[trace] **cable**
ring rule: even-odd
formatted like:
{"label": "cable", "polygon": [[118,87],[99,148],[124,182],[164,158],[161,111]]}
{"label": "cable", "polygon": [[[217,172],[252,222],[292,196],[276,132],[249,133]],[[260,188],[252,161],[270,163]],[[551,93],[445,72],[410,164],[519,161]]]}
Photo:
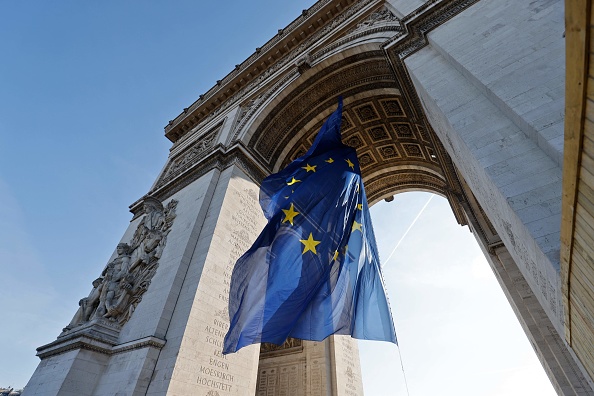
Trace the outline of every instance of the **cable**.
{"label": "cable", "polygon": [[398,347],[398,351],[401,365],[402,370],[405,384],[407,395],[408,396],[410,396],[406,376],[404,369],[403,361],[402,356],[400,349],[400,347]]}
{"label": "cable", "polygon": [[[383,263],[382,268],[384,267],[391,258],[404,239],[410,231],[414,225],[420,217],[432,199],[433,199],[434,195],[432,194],[416,216],[411,223],[398,242],[388,257]],[[406,375],[404,368],[402,356],[401,351],[398,345],[398,350],[399,358],[403,375],[407,396],[410,396]]]}

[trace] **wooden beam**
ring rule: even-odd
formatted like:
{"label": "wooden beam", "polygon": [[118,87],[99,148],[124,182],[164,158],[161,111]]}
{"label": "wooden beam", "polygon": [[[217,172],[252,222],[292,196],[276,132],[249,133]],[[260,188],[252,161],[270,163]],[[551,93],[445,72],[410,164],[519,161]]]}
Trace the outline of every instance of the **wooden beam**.
{"label": "wooden beam", "polygon": [[565,126],[563,176],[561,238],[561,271],[562,293],[565,315],[565,336],[567,341],[571,346],[571,324],[570,283],[575,215],[575,207],[578,187],[586,104],[586,100],[590,51],[590,28],[591,0],[565,0],[566,33],[566,101]]}

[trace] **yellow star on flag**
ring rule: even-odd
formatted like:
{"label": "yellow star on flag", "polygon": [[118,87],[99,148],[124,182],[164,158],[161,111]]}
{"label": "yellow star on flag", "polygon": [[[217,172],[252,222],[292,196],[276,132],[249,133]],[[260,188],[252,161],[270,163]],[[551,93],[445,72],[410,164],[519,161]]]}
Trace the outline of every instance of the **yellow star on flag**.
{"label": "yellow star on flag", "polygon": [[362,210],[362,204],[358,204],[357,207],[358,210]]}
{"label": "yellow star on flag", "polygon": [[288,210],[282,209],[285,215],[285,217],[282,222],[283,223],[288,222],[286,221],[290,222],[291,225],[294,225],[293,220],[299,213],[294,210],[294,205],[292,202],[291,205],[289,209]]}
{"label": "yellow star on flag", "polygon": [[333,163],[335,161],[331,158],[327,159],[329,160],[325,160],[325,162],[329,163]]}
{"label": "yellow star on flag", "polygon": [[333,261],[336,261],[338,258],[339,254],[338,250],[335,250],[333,258]]}
{"label": "yellow star on flag", "polygon": [[354,221],[353,224],[352,228],[352,232],[358,230],[362,232],[362,224],[357,222],[358,221]]}
{"label": "yellow star on flag", "polygon": [[351,160],[347,158],[347,159],[344,160],[347,162],[348,166],[354,170],[354,164],[350,161]]}
{"label": "yellow star on flag", "polygon": [[301,182],[301,180],[296,180],[293,176],[291,181],[286,184],[289,185],[289,186],[299,182]]}
{"label": "yellow star on flag", "polygon": [[305,169],[307,173],[308,172],[313,171],[311,172],[316,172],[316,169],[317,165],[314,165],[312,166],[308,164],[306,164],[306,167],[302,167],[302,169]]}
{"label": "yellow star on flag", "polygon": [[313,239],[312,233],[311,232],[307,240],[300,240],[300,242],[304,244],[304,248],[302,254],[302,255],[309,251],[314,252],[312,253],[317,254],[316,247],[316,246],[321,243],[321,241],[317,241]]}

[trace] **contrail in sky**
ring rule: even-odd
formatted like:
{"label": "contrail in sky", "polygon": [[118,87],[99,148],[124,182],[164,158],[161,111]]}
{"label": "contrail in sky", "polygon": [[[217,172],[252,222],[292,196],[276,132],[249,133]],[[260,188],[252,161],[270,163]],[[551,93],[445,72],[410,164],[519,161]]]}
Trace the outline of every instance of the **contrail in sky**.
{"label": "contrail in sky", "polygon": [[421,215],[434,196],[434,194],[431,194],[430,198],[428,200],[414,219],[410,225],[400,239],[388,257],[384,262],[382,266],[382,268],[384,267],[393,255],[399,246]]}

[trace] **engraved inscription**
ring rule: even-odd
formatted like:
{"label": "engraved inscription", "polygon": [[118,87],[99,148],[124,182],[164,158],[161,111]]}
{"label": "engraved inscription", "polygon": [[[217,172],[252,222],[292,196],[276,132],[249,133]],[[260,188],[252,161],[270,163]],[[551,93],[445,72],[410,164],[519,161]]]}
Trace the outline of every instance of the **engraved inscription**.
{"label": "engraved inscription", "polygon": [[250,246],[261,226],[257,216],[261,210],[257,202],[258,195],[256,190],[251,188],[241,189],[229,188],[224,209],[228,211],[226,217],[227,221],[221,224],[222,232],[215,234],[222,236],[222,253],[217,260],[213,260],[206,270],[210,280],[207,291],[214,299],[213,315],[209,318],[205,318],[201,330],[203,342],[208,346],[199,364],[196,365],[197,375],[197,382],[211,391],[216,391],[223,395],[236,392],[245,386],[244,379],[237,375],[244,370],[236,365],[239,361],[235,355],[223,355],[224,338],[229,328],[229,313],[228,309],[229,293],[233,268],[237,260]]}

